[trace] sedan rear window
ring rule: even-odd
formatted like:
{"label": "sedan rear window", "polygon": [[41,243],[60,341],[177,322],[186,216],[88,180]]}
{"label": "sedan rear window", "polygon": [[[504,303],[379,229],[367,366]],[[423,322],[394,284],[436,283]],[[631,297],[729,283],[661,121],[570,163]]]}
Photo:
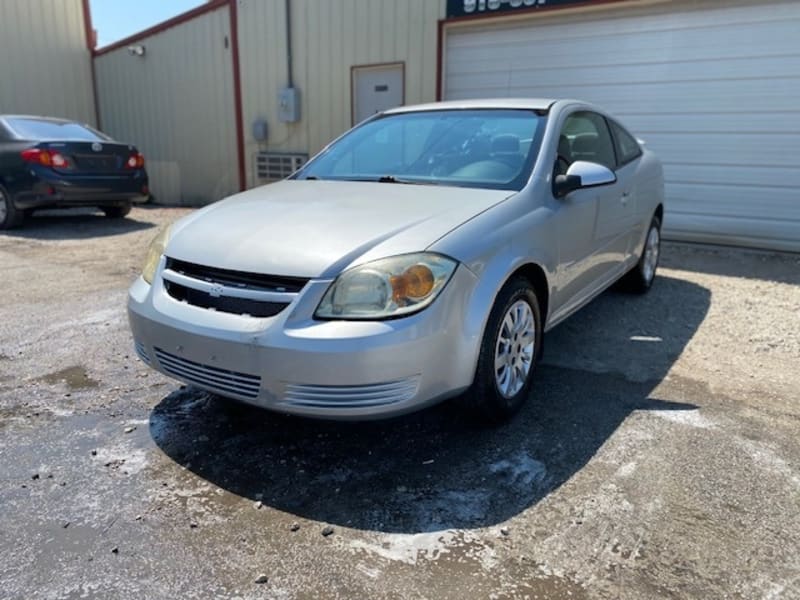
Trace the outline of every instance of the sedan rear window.
{"label": "sedan rear window", "polygon": [[109,138],[85,125],[74,122],[32,118],[13,117],[5,119],[12,130],[18,137],[28,140],[67,140],[90,141],[108,141]]}
{"label": "sedan rear window", "polygon": [[522,189],[527,181],[538,153],[545,118],[531,110],[479,109],[475,110],[446,110],[391,114],[369,121],[353,130],[332,145],[299,172],[295,178],[323,179],[452,185],[457,186],[517,190]]}

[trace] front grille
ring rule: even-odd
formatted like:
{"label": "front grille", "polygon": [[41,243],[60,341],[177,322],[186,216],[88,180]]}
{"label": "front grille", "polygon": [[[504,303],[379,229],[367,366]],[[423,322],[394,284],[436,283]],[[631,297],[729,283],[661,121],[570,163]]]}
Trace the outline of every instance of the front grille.
{"label": "front grille", "polygon": [[419,377],[411,377],[401,380],[383,383],[351,386],[331,386],[319,385],[287,384],[284,395],[284,402],[288,404],[311,407],[338,408],[355,408],[385,405],[407,401],[414,397],[418,389]]}
{"label": "front grille", "polygon": [[261,378],[258,376],[210,366],[173,355],[159,348],[155,348],[155,355],[160,365],[165,372],[179,379],[222,394],[230,394],[247,398],[257,398],[260,388]]}
{"label": "front grille", "polygon": [[255,300],[223,296],[215,297],[203,291],[195,289],[173,282],[165,280],[165,287],[170,296],[177,300],[186,302],[191,305],[233,314],[248,315],[254,317],[269,317],[279,314],[289,303],[266,302]]}
{"label": "front grille", "polygon": [[262,318],[275,316],[288,306],[293,298],[306,284],[308,280],[303,278],[268,275],[204,266],[167,257],[165,270],[163,274],[165,289],[172,298],[202,308],[228,313]]}
{"label": "front grille", "polygon": [[187,262],[167,257],[166,268],[195,279],[227,286],[265,291],[297,293],[304,287],[308,280],[303,278],[267,275],[211,267]]}

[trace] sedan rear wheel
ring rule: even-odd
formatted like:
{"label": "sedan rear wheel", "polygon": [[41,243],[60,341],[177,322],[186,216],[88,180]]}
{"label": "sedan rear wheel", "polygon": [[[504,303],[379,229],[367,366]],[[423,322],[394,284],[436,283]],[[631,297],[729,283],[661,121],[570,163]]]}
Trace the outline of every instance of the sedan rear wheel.
{"label": "sedan rear wheel", "polygon": [[130,203],[126,203],[128,204],[117,206],[103,207],[102,209],[106,217],[111,218],[122,218],[129,214],[132,207]]}
{"label": "sedan rear wheel", "polygon": [[542,331],[539,304],[535,291],[525,278],[514,278],[508,282],[498,295],[487,322],[473,385],[464,396],[462,401],[471,414],[481,421],[495,424],[504,422],[514,415],[524,403],[530,391],[536,364],[542,348]]}
{"label": "sedan rear wheel", "polygon": [[22,223],[24,216],[23,212],[15,207],[10,196],[4,188],[0,186],[0,229],[11,229],[17,227]]}

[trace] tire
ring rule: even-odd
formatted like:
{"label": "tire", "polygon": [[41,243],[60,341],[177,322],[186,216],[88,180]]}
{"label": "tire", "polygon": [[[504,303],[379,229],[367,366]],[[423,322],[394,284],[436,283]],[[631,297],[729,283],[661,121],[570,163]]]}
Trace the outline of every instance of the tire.
{"label": "tire", "polygon": [[[471,416],[482,423],[496,425],[509,420],[522,406],[529,395],[537,362],[542,350],[542,328],[539,302],[531,283],[523,278],[513,278],[506,284],[498,295],[490,314],[484,334],[479,355],[475,378],[472,385],[462,398],[462,403]],[[513,329],[514,324],[522,328],[531,327],[532,337],[527,349],[521,344]],[[512,363],[503,364],[503,355]],[[503,344],[504,339],[510,340],[509,344]]]}
{"label": "tire", "polygon": [[132,207],[131,202],[123,205],[118,206],[102,207],[103,213],[104,211],[106,217],[114,219],[122,218],[126,216],[130,213]]}
{"label": "tire", "polygon": [[638,262],[621,280],[622,287],[627,291],[641,294],[645,293],[651,288],[655,278],[660,256],[660,233],[661,223],[659,217],[654,217],[649,227],[642,253]]}
{"label": "tire", "polygon": [[0,185],[0,230],[17,228],[23,221],[25,216],[23,211],[15,207],[9,193]]}

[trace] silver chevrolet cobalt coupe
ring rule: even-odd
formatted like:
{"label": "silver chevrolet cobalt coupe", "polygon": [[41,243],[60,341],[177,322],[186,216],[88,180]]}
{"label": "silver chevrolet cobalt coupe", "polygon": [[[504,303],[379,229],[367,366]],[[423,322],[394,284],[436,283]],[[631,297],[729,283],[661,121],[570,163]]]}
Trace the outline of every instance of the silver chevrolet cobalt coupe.
{"label": "silver chevrolet cobalt coupe", "polygon": [[128,308],[137,353],[145,363],[165,374],[220,395],[286,413],[337,419],[366,419],[402,414],[454,396],[473,414],[487,422],[501,422],[515,413],[529,395],[545,333],[621,278],[628,288],[642,293],[652,285],[658,263],[664,192],[661,163],[618,122],[594,106],[571,100],[506,99],[440,103],[398,108],[376,115],[333,142],[288,180],[240,193],[187,216],[160,233],[150,247],[143,272],[130,289]]}

